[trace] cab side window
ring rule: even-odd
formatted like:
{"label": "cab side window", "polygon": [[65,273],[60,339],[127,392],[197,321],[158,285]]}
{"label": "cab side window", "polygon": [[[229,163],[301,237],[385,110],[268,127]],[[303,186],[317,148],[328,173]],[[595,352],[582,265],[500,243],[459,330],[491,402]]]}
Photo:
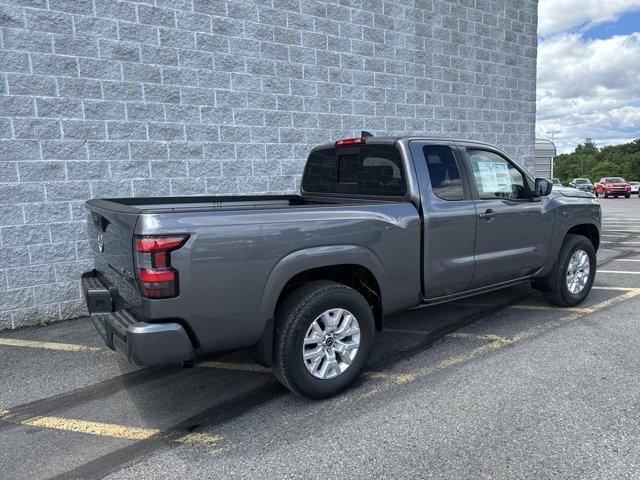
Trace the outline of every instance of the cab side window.
{"label": "cab side window", "polygon": [[530,199],[528,184],[523,174],[510,162],[503,157],[490,151],[469,149],[467,152],[473,173],[479,196],[482,199],[490,199],[501,198],[513,200]]}
{"label": "cab side window", "polygon": [[431,185],[434,194],[443,200],[454,201],[464,199],[464,194],[462,182],[459,170],[453,152],[450,147],[437,145],[427,145],[423,147],[424,157],[428,168]]}

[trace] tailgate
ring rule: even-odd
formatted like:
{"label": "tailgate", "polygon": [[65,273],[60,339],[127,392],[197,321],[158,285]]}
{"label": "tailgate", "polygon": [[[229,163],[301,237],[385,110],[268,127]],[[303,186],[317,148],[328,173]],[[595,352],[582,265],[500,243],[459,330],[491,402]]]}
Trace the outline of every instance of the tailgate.
{"label": "tailgate", "polygon": [[135,273],[133,248],[134,230],[139,214],[111,210],[93,205],[90,200],[86,205],[89,210],[88,217],[88,237],[94,260],[94,267],[107,287],[115,287],[118,293],[129,307],[135,310],[139,308],[141,298],[135,280],[134,271]]}

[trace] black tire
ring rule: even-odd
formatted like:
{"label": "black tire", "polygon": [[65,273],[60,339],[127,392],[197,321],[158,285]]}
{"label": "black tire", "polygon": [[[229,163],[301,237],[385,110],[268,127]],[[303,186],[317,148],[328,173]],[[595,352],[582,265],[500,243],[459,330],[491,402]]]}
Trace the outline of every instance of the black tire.
{"label": "black tire", "polygon": [[631,197],[631,194],[625,194],[625,198],[627,198],[627,199]]}
{"label": "black tire", "polygon": [[608,194],[605,192],[603,194],[603,198],[605,198],[605,199],[609,198]]}
{"label": "black tire", "polygon": [[[536,288],[540,289],[545,299],[549,302],[556,305],[566,307],[574,306],[580,303],[586,298],[590,291],[593,284],[596,272],[596,254],[595,249],[590,240],[586,237],[580,235],[568,234],[565,238],[557,259],[552,269],[546,277],[540,281],[536,281]],[[569,262],[574,253],[578,248],[583,250],[588,254],[590,265],[589,277],[582,291],[577,294],[572,294],[567,287],[566,276]]]}
{"label": "black tire", "polygon": [[[275,375],[282,384],[293,392],[301,396],[316,399],[328,398],[347,388],[361,373],[367,363],[373,346],[375,331],[374,315],[370,306],[362,295],[350,287],[331,281],[314,281],[302,286],[290,294],[278,309],[275,320],[276,327],[273,366]],[[345,308],[356,317],[360,330],[360,345],[357,353],[351,364],[339,375],[331,379],[322,379],[314,377],[307,369],[302,355],[303,343],[307,331],[316,318],[324,312],[334,308]]]}

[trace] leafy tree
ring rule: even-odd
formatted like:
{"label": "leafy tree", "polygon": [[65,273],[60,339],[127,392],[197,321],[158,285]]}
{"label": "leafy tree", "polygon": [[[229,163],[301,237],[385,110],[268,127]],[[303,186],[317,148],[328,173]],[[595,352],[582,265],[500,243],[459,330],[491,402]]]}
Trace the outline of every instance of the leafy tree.
{"label": "leafy tree", "polygon": [[584,144],[580,144],[576,147],[575,152],[579,154],[596,155],[598,153],[598,149],[594,141],[590,138],[586,138]]}
{"label": "leafy tree", "polygon": [[624,167],[624,175],[627,180],[631,180],[640,181],[640,152],[628,155],[627,160]]}
{"label": "leafy tree", "polygon": [[605,161],[595,165],[589,172],[589,177],[594,181],[596,181],[603,177],[608,176],[621,176],[623,175],[621,166],[609,161]]}
{"label": "leafy tree", "polygon": [[554,175],[566,184],[574,178],[583,177],[589,178],[593,181],[597,181],[604,176],[622,176],[629,180],[640,180],[640,138],[626,144],[598,148],[593,139],[587,138],[583,143],[579,144],[572,153],[558,155],[554,162]]}

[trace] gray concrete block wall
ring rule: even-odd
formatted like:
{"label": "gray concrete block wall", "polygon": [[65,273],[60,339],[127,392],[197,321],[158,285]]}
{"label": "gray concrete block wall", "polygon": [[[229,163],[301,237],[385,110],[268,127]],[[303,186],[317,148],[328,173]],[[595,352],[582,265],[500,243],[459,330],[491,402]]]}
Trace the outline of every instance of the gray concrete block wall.
{"label": "gray concrete block wall", "polygon": [[256,0],[248,1],[198,0],[14,0],[0,4],[0,329],[85,315],[78,282],[79,274],[92,266],[85,236],[84,202],[87,198],[141,195],[180,195],[294,192],[310,146],[366,130],[379,134],[421,133],[479,139],[500,145],[527,166],[533,163],[537,4],[536,0],[336,0]]}

